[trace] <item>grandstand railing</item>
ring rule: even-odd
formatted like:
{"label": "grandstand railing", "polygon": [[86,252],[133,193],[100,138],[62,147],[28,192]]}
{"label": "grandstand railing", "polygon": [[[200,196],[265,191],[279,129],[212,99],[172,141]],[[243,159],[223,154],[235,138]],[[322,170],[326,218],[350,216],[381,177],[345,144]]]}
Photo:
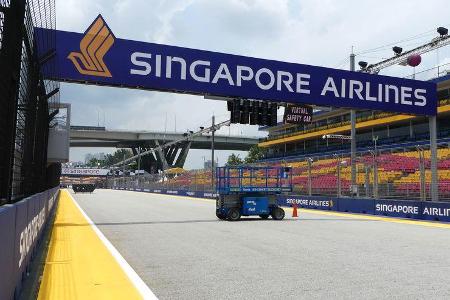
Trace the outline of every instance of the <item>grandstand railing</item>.
{"label": "grandstand railing", "polygon": [[[265,154],[265,160],[281,159],[298,156],[307,156],[316,153],[329,153],[331,156],[333,153],[350,151],[350,143],[345,143],[343,144],[324,146],[316,148],[303,150],[304,149],[298,150],[282,151]],[[393,144],[398,145],[398,148],[402,148],[429,143],[429,133],[422,134],[414,134],[413,137],[406,135],[379,139],[377,143],[380,148],[393,148]],[[366,140],[364,141],[357,141],[357,147],[359,151],[367,151],[367,149],[373,147],[373,140]],[[438,140],[447,142],[450,135],[450,130],[439,130],[437,136]]]}
{"label": "grandstand railing", "polygon": [[155,189],[174,189],[181,190],[200,191],[213,192],[212,177],[211,170],[190,170],[192,171],[187,171],[180,174],[166,174],[162,173],[158,174],[150,174],[130,176],[110,176],[107,180],[107,188],[126,188]]}
{"label": "grandstand railing", "polygon": [[[266,165],[274,165],[289,166],[293,168],[294,193],[307,195],[338,196],[355,196],[371,198],[413,200],[430,200],[431,173],[430,168],[430,151],[427,145],[377,150],[373,148],[358,152],[356,156],[357,178],[358,191],[351,191],[351,162],[349,153],[342,153],[330,155],[313,155],[296,159],[292,158],[288,161],[281,159],[277,161],[265,162]],[[438,186],[440,201],[450,201],[450,154],[449,143],[441,143],[438,147],[438,175],[439,179]]]}
{"label": "grandstand railing", "polygon": [[[351,166],[349,153],[328,155],[320,155],[293,159],[289,161],[281,160],[270,162],[258,163],[259,166],[283,166],[292,168],[293,194],[308,195],[353,197],[383,199],[416,200],[426,201],[431,200],[430,188],[431,184],[430,157],[430,149],[425,145],[416,147],[361,151],[356,154],[357,182],[357,190],[351,190]],[[110,188],[173,189],[196,191],[213,191],[210,170],[192,170],[176,175],[154,174],[154,175],[118,177],[109,177],[106,185]],[[440,201],[450,201],[450,152],[449,143],[438,144],[438,189]]]}

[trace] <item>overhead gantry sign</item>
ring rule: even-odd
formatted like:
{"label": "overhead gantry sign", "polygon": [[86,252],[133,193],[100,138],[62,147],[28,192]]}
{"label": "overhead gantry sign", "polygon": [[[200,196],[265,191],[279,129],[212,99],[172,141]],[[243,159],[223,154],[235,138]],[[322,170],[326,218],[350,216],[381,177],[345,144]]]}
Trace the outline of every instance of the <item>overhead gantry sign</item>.
{"label": "overhead gantry sign", "polygon": [[[84,34],[78,33],[36,28],[36,35],[39,53],[43,56],[53,52],[56,54],[46,63],[57,63],[58,72],[47,72],[46,76],[56,80],[112,86],[234,98],[260,99],[275,102],[305,103],[314,105],[378,110],[427,115],[436,115],[437,97],[435,83],[355,72],[227,54],[116,38],[100,14]],[[56,49],[44,49],[38,41],[56,37]],[[53,68],[44,68],[44,70],[53,70]]]}

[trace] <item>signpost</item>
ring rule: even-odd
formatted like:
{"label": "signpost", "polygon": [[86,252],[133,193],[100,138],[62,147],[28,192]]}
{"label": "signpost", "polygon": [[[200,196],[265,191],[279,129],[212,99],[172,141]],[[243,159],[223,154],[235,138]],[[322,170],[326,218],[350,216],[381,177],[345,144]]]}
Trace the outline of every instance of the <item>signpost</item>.
{"label": "signpost", "polygon": [[105,176],[109,173],[109,169],[104,169],[84,168],[62,168],[61,175],[66,176],[64,175],[73,176]]}
{"label": "signpost", "polygon": [[311,123],[312,119],[313,110],[312,107],[303,105],[289,105],[285,108],[284,117],[284,123],[294,124],[298,124]]}

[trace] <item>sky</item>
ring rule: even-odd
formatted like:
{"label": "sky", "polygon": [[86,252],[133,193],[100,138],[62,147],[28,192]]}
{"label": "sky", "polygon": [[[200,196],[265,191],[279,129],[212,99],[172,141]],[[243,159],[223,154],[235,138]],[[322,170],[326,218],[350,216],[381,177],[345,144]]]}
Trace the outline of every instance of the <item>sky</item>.
{"label": "sky", "polygon": [[[57,29],[78,32],[84,32],[98,14],[102,14],[115,36],[120,38],[214,51],[291,62],[344,69],[349,67],[349,55],[353,49],[357,61],[362,60],[373,63],[392,56],[392,48],[395,44],[409,50],[437,37],[436,28],[440,26],[450,27],[450,11],[446,0],[371,1],[367,0],[226,0],[56,0],[57,20]],[[72,103],[72,125],[104,125],[108,129],[162,131],[178,131],[195,130],[210,123],[213,113],[219,122],[230,118],[224,101],[206,100],[202,97],[176,94],[61,83],[61,102]],[[422,56],[422,64],[415,68],[400,66],[393,66],[379,74],[404,77],[416,71],[418,79],[426,79],[436,74],[435,70],[423,71],[450,62],[450,46]],[[224,129],[218,134],[254,136],[266,136],[256,126],[242,125],[234,125]],[[204,157],[210,158],[208,150],[191,150],[185,165],[187,169],[202,168]],[[86,153],[111,152],[116,149],[100,148],[73,148],[70,152],[70,161],[83,161]],[[220,164],[224,163],[231,151],[216,151]],[[243,158],[246,152],[236,152]]]}

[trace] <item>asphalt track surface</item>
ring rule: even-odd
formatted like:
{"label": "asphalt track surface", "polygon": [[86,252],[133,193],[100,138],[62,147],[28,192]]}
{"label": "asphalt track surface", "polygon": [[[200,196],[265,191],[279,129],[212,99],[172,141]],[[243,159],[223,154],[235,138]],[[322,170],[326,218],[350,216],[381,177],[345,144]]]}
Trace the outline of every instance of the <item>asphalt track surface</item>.
{"label": "asphalt track surface", "polygon": [[450,228],[440,228],[409,224],[318,214],[301,210],[298,220],[288,217],[283,221],[249,219],[238,222],[219,221],[215,218],[215,201],[182,197],[123,191],[97,190],[92,194],[77,194],[73,196],[87,214],[156,295],[161,299],[319,299],[327,298],[346,299],[393,299],[450,299]]}

